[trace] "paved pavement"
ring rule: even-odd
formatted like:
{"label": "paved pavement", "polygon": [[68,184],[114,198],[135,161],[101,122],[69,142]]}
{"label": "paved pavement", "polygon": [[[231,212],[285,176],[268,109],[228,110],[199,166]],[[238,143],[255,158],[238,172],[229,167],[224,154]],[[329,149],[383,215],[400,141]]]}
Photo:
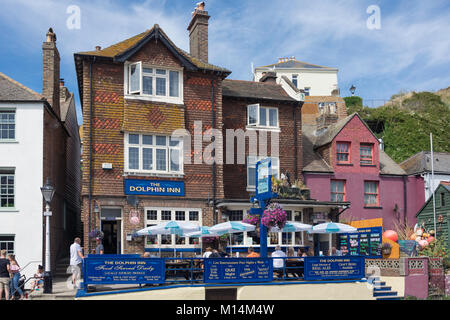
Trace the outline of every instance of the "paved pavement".
{"label": "paved pavement", "polygon": [[35,291],[29,295],[28,299],[31,300],[73,300],[76,294],[76,289],[68,282],[69,274],[67,278],[53,278],[53,287],[52,294],[43,294],[43,288],[40,288],[40,290]]}

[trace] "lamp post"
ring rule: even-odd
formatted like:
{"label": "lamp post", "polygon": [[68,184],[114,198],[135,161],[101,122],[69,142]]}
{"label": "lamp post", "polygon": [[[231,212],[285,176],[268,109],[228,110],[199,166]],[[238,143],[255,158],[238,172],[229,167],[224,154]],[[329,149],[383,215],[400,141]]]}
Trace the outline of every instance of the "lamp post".
{"label": "lamp post", "polygon": [[354,96],[356,89],[356,88],[353,84],[350,89],[349,89],[352,95],[353,96]]}
{"label": "lamp post", "polygon": [[46,209],[44,215],[46,218],[45,253],[45,261],[44,284],[44,293],[52,293],[52,278],[51,273],[50,250],[50,216],[53,214],[50,210],[50,203],[53,197],[55,190],[53,186],[50,183],[48,177],[46,183],[41,189],[42,194],[44,199],[46,203]]}

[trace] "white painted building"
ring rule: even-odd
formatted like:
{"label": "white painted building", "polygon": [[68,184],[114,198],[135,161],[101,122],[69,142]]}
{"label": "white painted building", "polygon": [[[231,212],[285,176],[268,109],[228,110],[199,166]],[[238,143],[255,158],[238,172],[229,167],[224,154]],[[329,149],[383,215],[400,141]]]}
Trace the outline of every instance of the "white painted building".
{"label": "white painted building", "polygon": [[339,90],[338,81],[338,69],[316,65],[296,60],[293,56],[289,58],[280,58],[278,63],[265,66],[257,67],[254,70],[253,81],[258,81],[268,72],[275,72],[278,80],[283,76],[285,76],[299,89],[304,91],[306,96],[331,96],[334,90]]}
{"label": "white painted building", "polygon": [[38,94],[22,86],[0,73],[0,247],[15,255],[27,278],[32,276],[37,270],[37,265],[42,264],[43,248],[43,220],[42,213],[43,201],[40,189],[43,179],[43,147],[44,103]]}

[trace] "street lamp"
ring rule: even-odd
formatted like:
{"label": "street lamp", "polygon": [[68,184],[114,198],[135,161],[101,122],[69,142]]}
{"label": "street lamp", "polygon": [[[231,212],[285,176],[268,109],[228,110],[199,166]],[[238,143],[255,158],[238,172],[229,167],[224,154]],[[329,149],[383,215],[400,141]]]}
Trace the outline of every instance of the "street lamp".
{"label": "street lamp", "polygon": [[349,89],[352,95],[353,96],[354,96],[356,89],[356,88],[353,84],[350,89]]}
{"label": "street lamp", "polygon": [[52,278],[50,268],[51,270],[50,259],[50,216],[53,214],[50,210],[50,203],[54,195],[55,191],[54,187],[50,183],[48,177],[46,183],[41,189],[42,194],[44,199],[46,203],[46,209],[44,215],[46,218],[46,234],[45,239],[46,237],[45,252],[45,261],[44,284],[44,293],[52,293]]}

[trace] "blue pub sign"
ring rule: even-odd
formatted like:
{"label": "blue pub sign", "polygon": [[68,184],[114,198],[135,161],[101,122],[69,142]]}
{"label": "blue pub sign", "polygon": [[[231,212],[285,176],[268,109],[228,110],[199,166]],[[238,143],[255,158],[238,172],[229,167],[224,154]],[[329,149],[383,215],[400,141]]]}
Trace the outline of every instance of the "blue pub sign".
{"label": "blue pub sign", "polygon": [[238,283],[261,282],[269,282],[273,281],[273,262],[269,259],[260,259],[256,258],[246,259],[233,258],[219,259],[204,259],[204,283]]}
{"label": "blue pub sign", "polygon": [[358,256],[347,256],[343,257],[339,256],[328,257],[322,256],[320,257],[308,257],[304,259],[304,276],[305,280],[348,280],[361,279],[365,277],[365,261],[364,257]]}
{"label": "blue pub sign", "polygon": [[150,180],[126,179],[124,182],[124,190],[126,195],[138,195],[161,196],[168,196],[181,197],[185,196],[185,186],[184,182],[180,181],[172,181]]}

